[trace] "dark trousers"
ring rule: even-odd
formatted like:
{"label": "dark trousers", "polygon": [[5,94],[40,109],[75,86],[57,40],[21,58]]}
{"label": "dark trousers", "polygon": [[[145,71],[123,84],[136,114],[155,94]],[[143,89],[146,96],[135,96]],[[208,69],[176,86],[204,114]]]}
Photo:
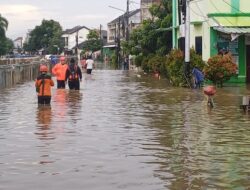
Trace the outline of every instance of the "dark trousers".
{"label": "dark trousers", "polygon": [[51,100],[51,96],[38,96],[38,104],[41,105],[50,105]]}
{"label": "dark trousers", "polygon": [[70,81],[71,80],[68,81],[69,89],[79,90],[80,88],[80,81],[78,80],[74,80]]}
{"label": "dark trousers", "polygon": [[57,80],[57,88],[60,89],[65,89],[65,81],[63,80]]}
{"label": "dark trousers", "polygon": [[87,74],[91,74],[92,73],[92,69],[87,69]]}

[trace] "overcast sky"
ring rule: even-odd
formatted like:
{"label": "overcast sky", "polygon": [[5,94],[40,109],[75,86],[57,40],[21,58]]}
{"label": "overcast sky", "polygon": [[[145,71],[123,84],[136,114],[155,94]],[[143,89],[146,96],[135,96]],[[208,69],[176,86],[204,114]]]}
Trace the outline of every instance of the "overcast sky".
{"label": "overcast sky", "polygon": [[[105,30],[107,27],[107,23],[111,21],[115,18],[124,12],[114,9],[113,9],[108,6],[113,6],[121,9],[126,11],[126,0],[0,0],[0,14],[4,17],[9,21],[9,26],[7,32],[7,36],[12,39],[26,35],[28,29],[34,29],[35,26],[41,24],[42,19],[52,19],[59,22],[63,28],[63,30],[79,25],[83,25],[90,28],[98,28],[102,24]],[[130,11],[139,7],[140,0],[133,0],[130,5]]]}

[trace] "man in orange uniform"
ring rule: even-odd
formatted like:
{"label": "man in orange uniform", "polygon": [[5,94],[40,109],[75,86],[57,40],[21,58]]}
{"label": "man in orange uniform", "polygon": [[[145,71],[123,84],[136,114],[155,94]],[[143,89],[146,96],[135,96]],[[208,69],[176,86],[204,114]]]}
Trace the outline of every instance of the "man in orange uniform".
{"label": "man in orange uniform", "polygon": [[60,62],[55,65],[52,70],[52,73],[56,76],[57,80],[57,88],[60,89],[64,89],[65,87],[65,85],[66,71],[68,67],[66,63],[65,58],[63,55],[61,58],[60,56]]}
{"label": "man in orange uniform", "polygon": [[38,104],[41,105],[50,105],[51,97],[51,86],[54,86],[54,83],[49,74],[47,74],[48,70],[47,66],[46,65],[42,65],[40,66],[40,70],[41,74],[37,77],[35,84],[37,93],[38,93]]}

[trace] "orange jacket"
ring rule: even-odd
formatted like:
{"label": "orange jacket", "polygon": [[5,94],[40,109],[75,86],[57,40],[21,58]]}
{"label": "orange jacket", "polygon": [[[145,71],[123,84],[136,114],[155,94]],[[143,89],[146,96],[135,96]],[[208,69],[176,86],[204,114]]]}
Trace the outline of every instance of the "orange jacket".
{"label": "orange jacket", "polygon": [[66,71],[68,67],[67,64],[61,65],[63,64],[59,63],[55,65],[52,70],[52,73],[56,76],[57,80],[62,80],[64,81],[66,77]]}
{"label": "orange jacket", "polygon": [[51,80],[51,76],[45,74],[41,74],[41,75],[37,77],[35,84],[37,90],[38,96],[51,96],[51,86],[54,86],[54,83],[52,79]]}

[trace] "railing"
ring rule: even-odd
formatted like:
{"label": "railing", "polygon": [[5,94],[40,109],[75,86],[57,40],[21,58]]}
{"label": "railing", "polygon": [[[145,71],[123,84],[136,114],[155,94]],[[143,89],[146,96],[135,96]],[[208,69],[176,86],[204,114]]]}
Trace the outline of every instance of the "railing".
{"label": "railing", "polygon": [[39,67],[41,63],[40,59],[41,58],[38,57],[34,58],[29,58],[1,59],[0,62],[0,89],[7,88],[11,87],[17,84],[25,81],[29,81],[33,80],[38,76],[39,72]]}

